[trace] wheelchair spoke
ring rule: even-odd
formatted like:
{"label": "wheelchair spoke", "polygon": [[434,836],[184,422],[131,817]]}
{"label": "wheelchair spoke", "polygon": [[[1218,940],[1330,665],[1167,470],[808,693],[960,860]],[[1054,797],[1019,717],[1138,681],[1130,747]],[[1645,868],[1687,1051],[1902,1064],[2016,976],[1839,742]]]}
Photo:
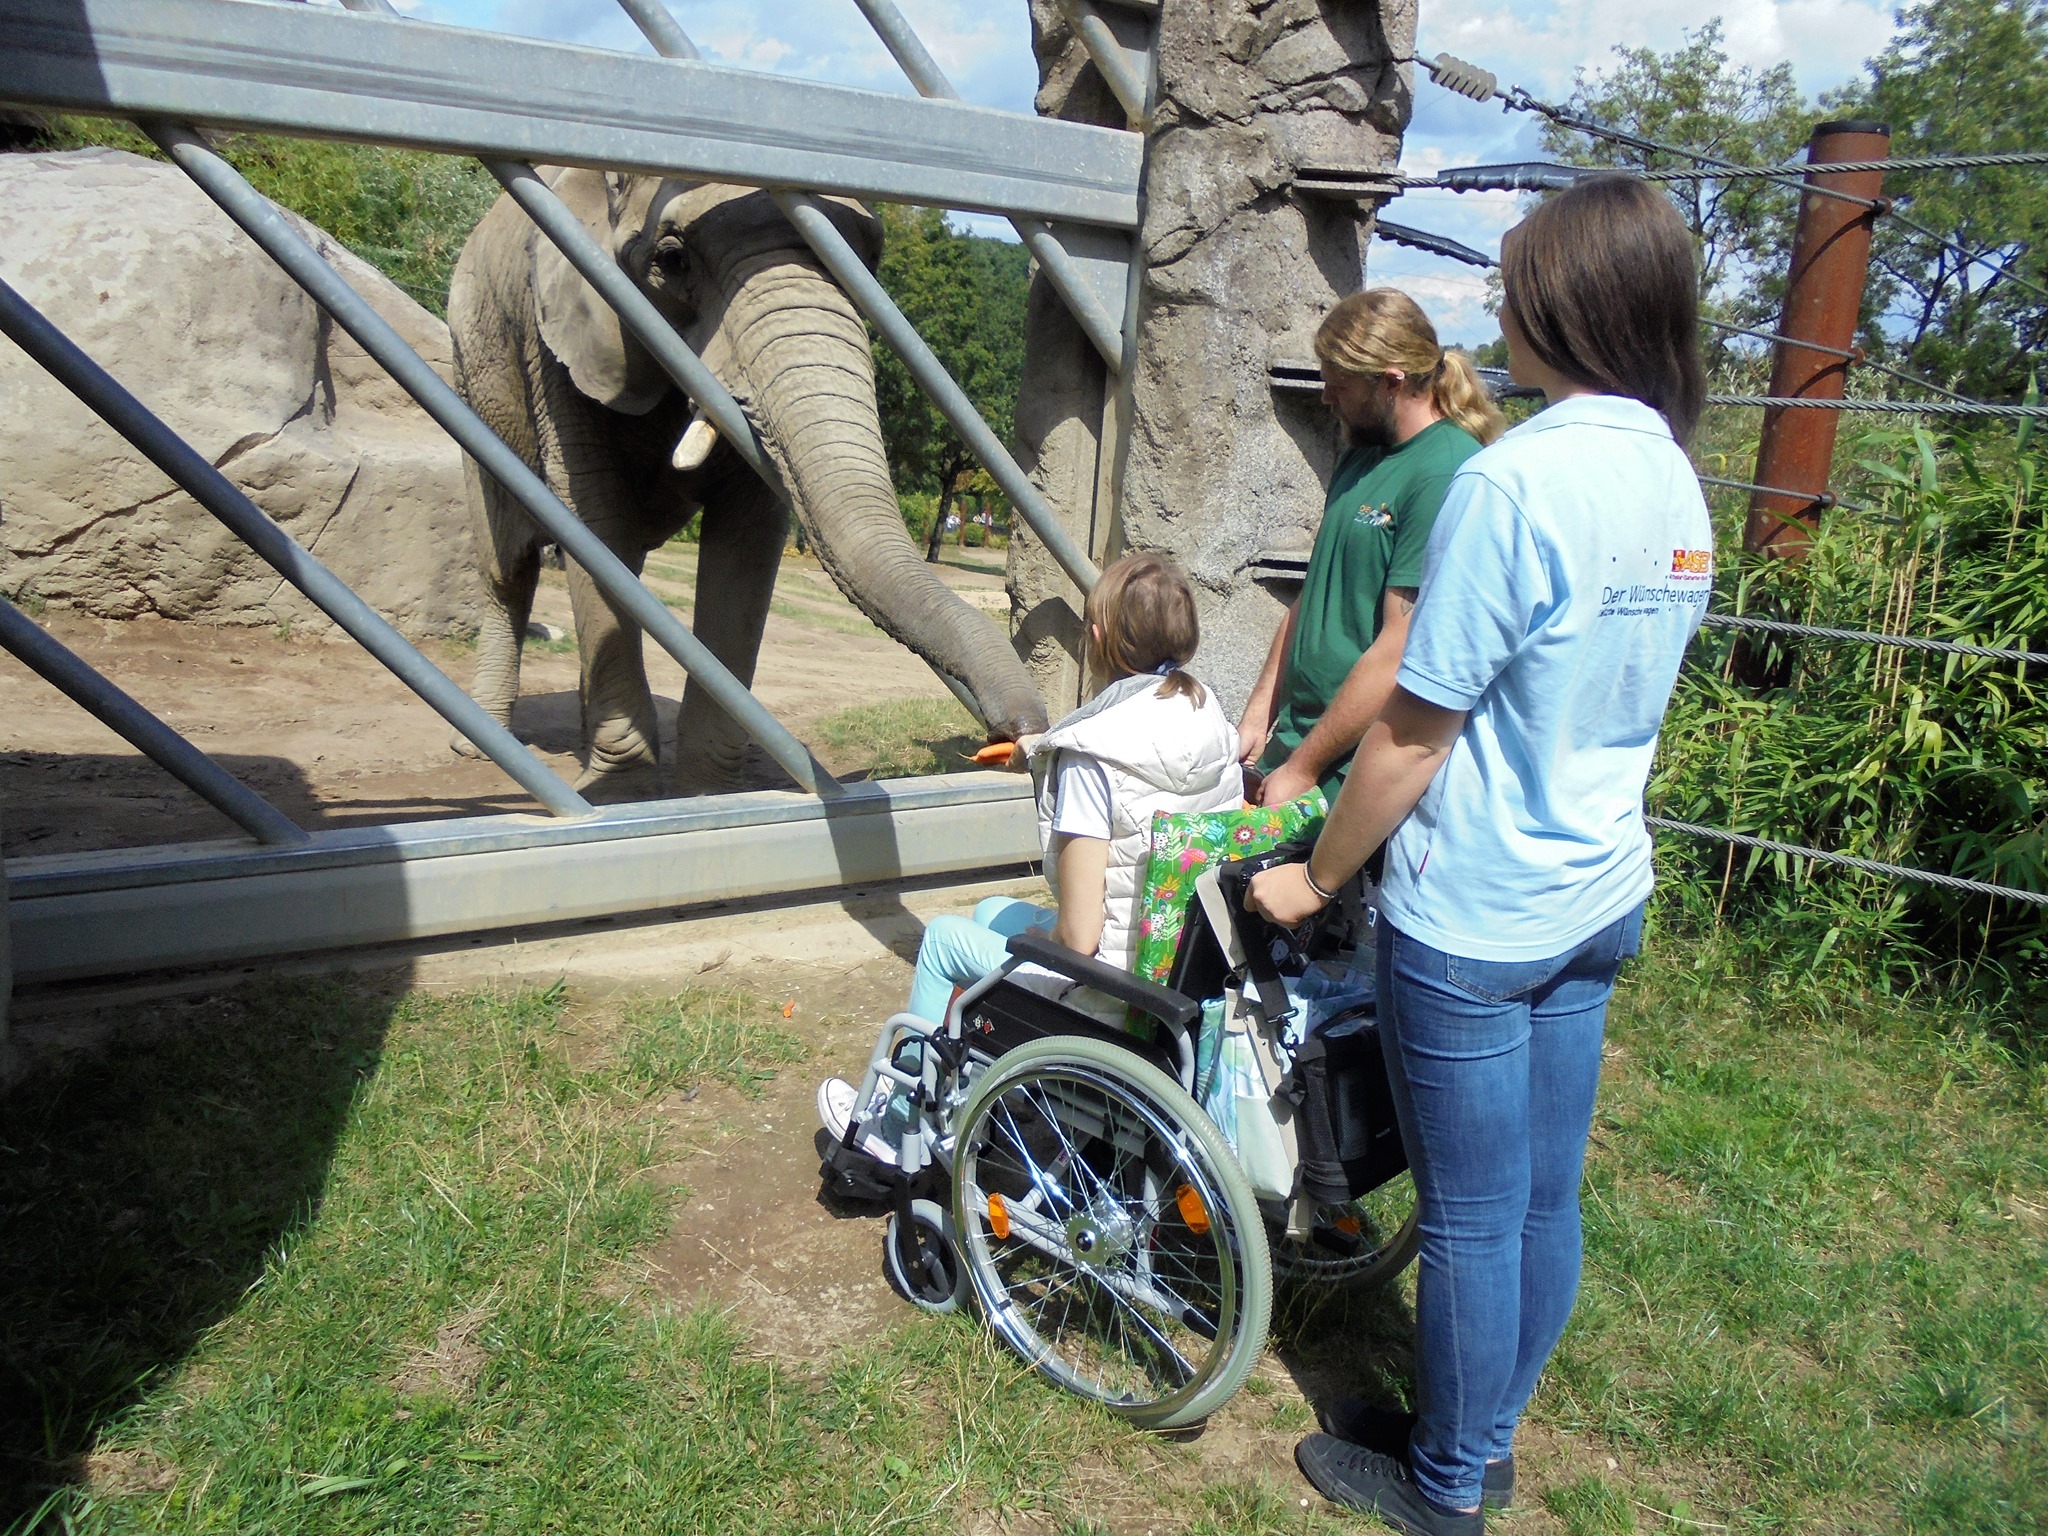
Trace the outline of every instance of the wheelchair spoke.
{"label": "wheelchair spoke", "polygon": [[[1217,1191],[1205,1158],[1181,1126],[1121,1081],[1078,1066],[1028,1075],[1003,1085],[983,1103],[972,1135],[963,1132],[955,1162],[965,1240],[985,1258],[970,1267],[991,1321],[1041,1370],[1112,1405],[1147,1406],[1197,1389],[1236,1342],[1234,1299],[1241,1285],[1236,1224]],[[1190,1191],[1207,1217],[1191,1228],[1182,1193]]]}

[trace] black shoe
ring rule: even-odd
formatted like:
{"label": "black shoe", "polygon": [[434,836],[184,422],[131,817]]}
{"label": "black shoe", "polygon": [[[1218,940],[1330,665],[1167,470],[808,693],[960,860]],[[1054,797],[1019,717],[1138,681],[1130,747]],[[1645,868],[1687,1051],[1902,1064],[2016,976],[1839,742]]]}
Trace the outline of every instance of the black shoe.
{"label": "black shoe", "polygon": [[1437,1505],[1413,1484],[1405,1461],[1389,1457],[1324,1433],[1305,1437],[1296,1448],[1296,1461],[1307,1480],[1328,1499],[1350,1508],[1373,1514],[1405,1536],[1484,1536],[1484,1510],[1461,1511]]}
{"label": "black shoe", "polygon": [[[1404,1462],[1417,1418],[1413,1413],[1376,1406],[1357,1396],[1340,1399],[1319,1411],[1319,1421],[1324,1431],[1337,1438]],[[1513,1456],[1485,1463],[1482,1482],[1482,1503],[1486,1509],[1505,1510],[1511,1506],[1515,1480]]]}

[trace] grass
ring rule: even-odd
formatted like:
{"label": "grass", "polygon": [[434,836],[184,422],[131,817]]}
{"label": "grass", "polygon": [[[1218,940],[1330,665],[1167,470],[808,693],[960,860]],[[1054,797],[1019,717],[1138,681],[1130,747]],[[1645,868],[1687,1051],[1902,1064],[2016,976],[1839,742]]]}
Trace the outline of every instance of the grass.
{"label": "grass", "polygon": [[853,775],[874,779],[901,778],[962,771],[985,740],[985,733],[966,710],[952,699],[908,699],[852,708],[827,717],[813,729],[812,738],[829,768],[842,777]]}
{"label": "grass", "polygon": [[[1266,1438],[1254,1456],[1143,1437],[1039,1383],[971,1321],[917,1317],[821,1360],[786,1361],[731,1314],[677,1308],[651,1288],[641,1258],[670,1228],[668,1099],[704,1084],[750,1096],[805,1054],[772,1007],[734,991],[586,1005],[561,991],[433,998],[315,980],[160,1007],[139,1039],[0,1101],[1,1527],[83,1531],[954,1530],[1001,1521],[1035,1530],[1237,1533],[1357,1528],[1301,1497],[1283,1448],[1309,1425],[1300,1397],[1268,1366],[1231,1412]],[[2048,1525],[2048,1075],[1961,1007],[1856,993],[1761,969],[1723,937],[1665,935],[1618,993],[1586,1197],[1587,1265],[1578,1314],[1532,1408],[1523,1513],[1505,1527],[1584,1533],[1735,1531],[2004,1533]],[[1275,1345],[1297,1378],[1333,1380],[1332,1359],[1405,1387],[1401,1294],[1293,1310]]]}
{"label": "grass", "polygon": [[1980,1015],[1931,997],[1888,998],[1765,971],[1711,935],[1685,944],[1668,937],[1617,996],[1585,1200],[1588,1262],[1577,1315],[1534,1406],[1538,1419],[1626,1450],[1646,1480],[1627,1488],[1598,1477],[1553,1489],[1550,1507],[1574,1531],[1683,1528],[1687,1519],[1710,1519],[1741,1530],[2001,1532],[2048,1526],[2048,1154],[2041,1135],[2047,1081],[2038,1055],[2005,1043]]}
{"label": "grass", "polygon": [[670,1307],[645,1286],[634,1256],[662,1235],[678,1191],[648,1176],[663,1157],[661,1095],[711,1079],[750,1089],[802,1052],[766,1010],[735,994],[696,994],[573,1018],[560,991],[433,1000],[317,983],[244,992],[188,1011],[164,1037],[9,1103],[0,1190],[8,1216],[6,1355],[21,1410],[7,1420],[0,1524],[68,1531],[292,1531],[950,1529],[949,1511],[1059,1507],[1064,1470],[1124,1439],[1103,1415],[1018,1383],[1023,1369],[975,1326],[916,1323],[809,1372],[774,1363],[724,1314]]}

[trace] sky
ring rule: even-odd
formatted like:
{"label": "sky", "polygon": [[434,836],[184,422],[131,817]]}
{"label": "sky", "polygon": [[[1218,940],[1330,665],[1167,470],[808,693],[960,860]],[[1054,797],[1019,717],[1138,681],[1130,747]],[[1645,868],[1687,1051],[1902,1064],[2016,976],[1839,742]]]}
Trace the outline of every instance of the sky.
{"label": "sky", "polygon": [[[1595,73],[1609,65],[1616,46],[1673,50],[1706,18],[1719,13],[1734,61],[1766,68],[1788,60],[1808,97],[1846,82],[1884,45],[1894,25],[1893,5],[1881,0],[1422,0],[1418,54],[1454,53],[1547,100],[1563,100],[1580,71]],[[710,62],[878,90],[910,93],[910,87],[851,0],[669,0],[679,21]],[[899,6],[965,99],[979,105],[1029,112],[1036,81],[1025,0],[898,0]],[[1401,167],[1417,175],[1456,165],[1541,158],[1535,124],[1526,116],[1471,102],[1439,89],[1419,73],[1415,112],[1404,143]],[[612,0],[398,0],[402,9],[432,20],[590,45],[647,50],[636,29]],[[1376,241],[1367,258],[1370,281],[1404,287],[1431,313],[1446,341],[1479,343],[1498,333],[1484,306],[1484,274],[1453,262]],[[1518,215],[1513,194],[1410,193],[1388,205],[1386,217],[1491,252]],[[1008,234],[1001,220],[967,216],[958,222],[981,233]]]}

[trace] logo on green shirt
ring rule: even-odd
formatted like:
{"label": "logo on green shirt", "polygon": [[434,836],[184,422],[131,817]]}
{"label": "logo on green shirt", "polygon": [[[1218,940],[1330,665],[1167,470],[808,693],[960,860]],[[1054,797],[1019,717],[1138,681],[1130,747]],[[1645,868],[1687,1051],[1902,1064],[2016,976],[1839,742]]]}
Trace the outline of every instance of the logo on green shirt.
{"label": "logo on green shirt", "polygon": [[1375,528],[1392,528],[1394,521],[1394,515],[1391,506],[1383,504],[1375,508],[1360,507],[1356,514],[1365,526]]}

